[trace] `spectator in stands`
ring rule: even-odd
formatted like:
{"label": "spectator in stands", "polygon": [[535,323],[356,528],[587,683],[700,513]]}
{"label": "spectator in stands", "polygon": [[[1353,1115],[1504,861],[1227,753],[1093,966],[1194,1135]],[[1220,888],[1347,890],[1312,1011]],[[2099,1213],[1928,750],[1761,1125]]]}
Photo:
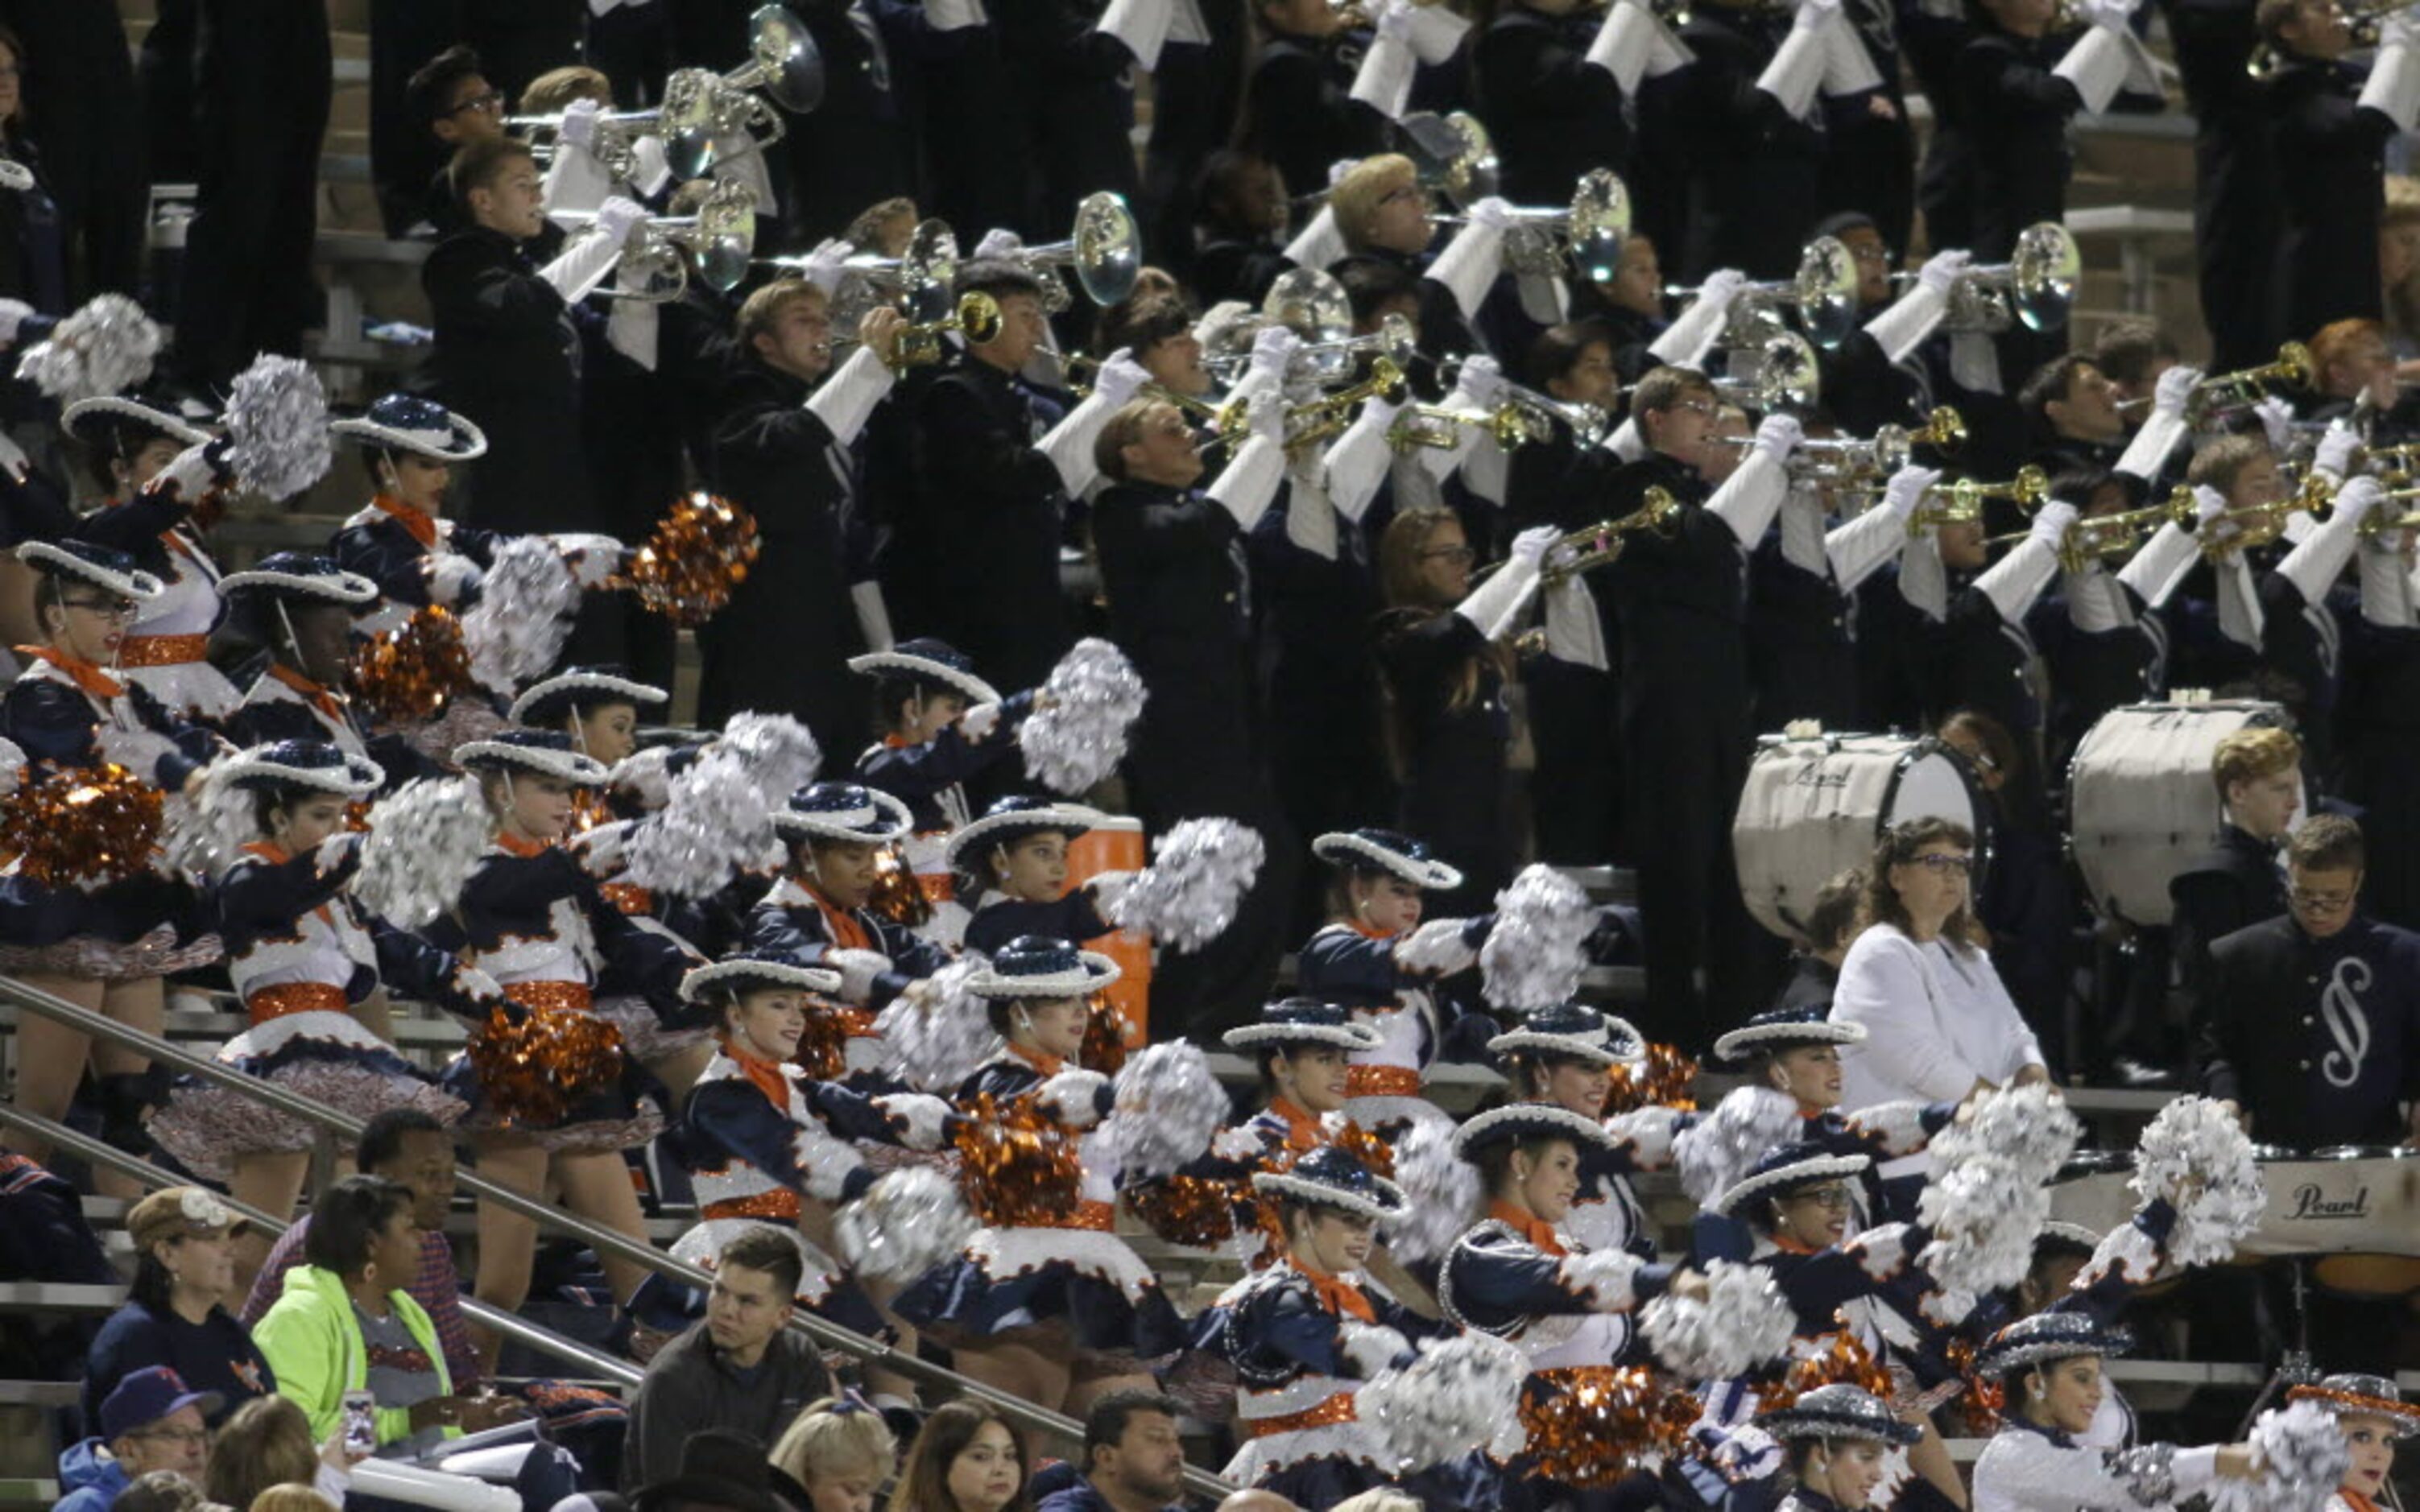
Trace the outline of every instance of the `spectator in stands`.
{"label": "spectator in stands", "polygon": [[773,1437],[808,1404],[831,1395],[832,1382],[817,1350],[808,1338],[788,1329],[804,1264],[799,1246],[780,1229],[766,1225],[739,1235],[723,1246],[706,1305],[706,1317],[658,1351],[630,1403],[630,1428],[623,1468],[624,1487],[634,1491],[686,1469],[681,1447],[700,1429],[715,1426],[753,1434],[760,1444]]}
{"label": "spectator in stands", "polygon": [[1085,1423],[1082,1480],[1040,1501],[1038,1512],[1159,1512],[1182,1502],[1185,1456],[1177,1421],[1181,1409],[1172,1398],[1151,1392],[1128,1389],[1104,1396],[1092,1407]]}
{"label": "spectator in stands", "polygon": [[245,1512],[341,1512],[340,1504],[310,1488],[295,1485],[280,1485],[269,1488],[253,1501]]}
{"label": "spectator in stands", "polygon": [[131,1210],[125,1226],[138,1258],[127,1303],[105,1321],[87,1359],[84,1404],[88,1423],[123,1380],[148,1367],[168,1366],[209,1396],[211,1405],[203,1410],[216,1423],[225,1412],[277,1388],[277,1382],[262,1351],[224,1304],[233,1286],[235,1232],[245,1224],[212,1194],[199,1187],[170,1187],[150,1194]]}
{"label": "spectator in stands", "polygon": [[203,1476],[209,1454],[206,1418],[218,1412],[224,1403],[216,1393],[189,1391],[178,1372],[165,1365],[154,1365],[129,1373],[104,1399],[96,1417],[101,1434],[70,1448],[60,1458],[59,1482],[69,1494],[57,1504],[69,1512],[107,1512],[136,1479],[155,1471],[168,1471],[195,1481]]}
{"label": "spectator in stands", "polygon": [[[383,1111],[365,1125],[356,1153],[356,1171],[397,1182],[412,1191],[415,1221],[422,1233],[420,1261],[402,1287],[425,1310],[433,1323],[449,1375],[458,1390],[473,1390],[480,1380],[479,1357],[459,1307],[460,1284],[450,1244],[443,1230],[456,1185],[456,1155],[452,1140],[437,1119],[419,1109],[399,1108]],[[312,1218],[305,1212],[281,1236],[258,1273],[240,1312],[245,1326],[256,1327],[280,1296],[287,1272],[303,1262]]]}
{"label": "spectator in stands", "polygon": [[768,1456],[772,1466],[788,1477],[804,1495],[803,1512],[871,1512],[877,1493],[895,1473],[898,1458],[897,1443],[880,1412],[852,1395],[813,1402],[785,1429]]}
{"label": "spectator in stands", "polygon": [[[122,1281],[84,1215],[81,1194],[70,1182],[25,1156],[0,1151],[0,1282],[39,1282],[116,1287]],[[0,1355],[35,1379],[70,1381],[82,1378],[88,1350],[99,1325],[85,1317],[20,1314],[0,1319]]]}
{"label": "spectator in stands", "polygon": [[1841,964],[1862,923],[1858,917],[1867,882],[1863,869],[1853,868],[1836,874],[1817,891],[1804,918],[1806,944],[1775,1007],[1828,1009],[1838,983]]}
{"label": "spectator in stands", "polygon": [[2211,777],[2222,802],[2221,823],[2212,847],[2171,878],[2171,953],[2193,1004],[2208,1003],[2212,991],[2211,949],[2218,940],[2287,912],[2288,901],[2278,853],[2303,800],[2302,748],[2294,734],[2276,727],[2242,730],[2222,739],[2212,752]]}
{"label": "spectator in stands", "polygon": [[2326,418],[2362,409],[2382,413],[2395,408],[2401,394],[2396,367],[2383,329],[2378,321],[2366,318],[2350,318],[2331,323],[2318,331],[2307,342],[2316,372],[2310,390],[2318,417]]}
{"label": "spectator in stands", "polygon": [[106,290],[135,296],[141,286],[147,234],[148,185],[143,163],[144,113],[128,107],[136,86],[132,54],[120,8],[104,0],[63,4],[15,0],[0,9],[40,69],[25,68],[10,84],[23,94],[24,116],[39,123],[43,183],[57,201],[64,235],[66,286],[71,301]]}
{"label": "spectator in stands", "polygon": [[931,1415],[907,1458],[886,1512],[1032,1512],[1025,1484],[1028,1460],[1023,1439],[1014,1425],[994,1407],[970,1398],[943,1405]]}
{"label": "spectator in stands", "polygon": [[382,1177],[356,1175],[340,1180],[318,1199],[304,1249],[305,1266],[288,1272],[280,1296],[256,1331],[260,1347],[277,1372],[278,1391],[304,1410],[314,1437],[322,1441],[341,1428],[345,1394],[365,1390],[374,1396],[376,1443],[389,1454],[419,1454],[464,1431],[480,1431],[518,1416],[518,1404],[455,1395],[431,1320],[402,1287],[417,1270],[423,1249],[412,1189]]}
{"label": "spectator in stands", "polygon": [[248,1507],[270,1487],[284,1485],[311,1486],[341,1504],[349,1484],[349,1462],[341,1428],[321,1445],[315,1445],[308,1420],[301,1409],[283,1396],[269,1396],[247,1404],[231,1415],[211,1441],[206,1484],[209,1500],[229,1507]]}
{"label": "spectator in stands", "polygon": [[59,208],[43,184],[40,157],[27,137],[23,85],[28,67],[24,45],[14,31],[0,25],[0,152],[37,173],[35,187],[22,192],[0,193],[0,297],[22,301],[34,313],[57,316],[68,312],[70,299],[66,282],[66,234]]}
{"label": "spectator in stands", "polygon": [[[480,56],[468,46],[457,44],[437,54],[411,75],[404,89],[409,115],[438,143],[448,162],[470,144],[504,137],[504,95],[487,79]],[[423,206],[424,218],[439,236],[449,235],[465,224],[465,214],[452,188],[447,168],[441,167],[428,186]]]}
{"label": "spectator in stands", "polygon": [[2392,174],[2385,179],[2385,207],[2380,225],[2380,254],[2385,326],[2392,352],[2405,377],[2420,377],[2420,178]]}

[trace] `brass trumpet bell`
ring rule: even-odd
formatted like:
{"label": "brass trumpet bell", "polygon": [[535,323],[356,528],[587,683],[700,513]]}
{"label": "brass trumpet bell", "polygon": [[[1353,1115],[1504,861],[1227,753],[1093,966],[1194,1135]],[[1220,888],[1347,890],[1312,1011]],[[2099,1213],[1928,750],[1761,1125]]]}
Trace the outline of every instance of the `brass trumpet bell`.
{"label": "brass trumpet bell", "polygon": [[779,117],[752,94],[762,88],[787,112],[808,114],[820,105],[825,84],[823,60],[809,30],[796,16],[780,5],[768,4],[752,12],[750,23],[751,62],[724,76],[698,68],[677,69],[666,77],[659,116],[668,167],[681,179],[705,177],[721,154],[720,139],[761,122],[768,129],[763,147],[780,140],[785,130]]}

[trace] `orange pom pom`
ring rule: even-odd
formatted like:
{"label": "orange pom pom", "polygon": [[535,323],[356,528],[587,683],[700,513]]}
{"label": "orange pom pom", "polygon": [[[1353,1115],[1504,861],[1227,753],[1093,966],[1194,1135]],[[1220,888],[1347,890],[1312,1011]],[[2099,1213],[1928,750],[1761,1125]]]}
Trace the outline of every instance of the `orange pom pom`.
{"label": "orange pom pom", "polygon": [[872,1036],[874,1014],[810,992],[803,995],[806,1002],[805,1027],[791,1061],[805,1070],[811,1078],[821,1081],[840,1081],[847,1072],[845,1050],[850,1039]]}
{"label": "orange pom pom", "polygon": [[15,855],[21,874],[47,887],[99,887],[148,871],[158,848],[163,820],[163,794],[122,766],[105,763],[98,766],[58,769],[39,780],[23,784],[0,810],[0,855]]}
{"label": "orange pom pom", "polygon": [[577,1100],[618,1081],[625,1070],[621,1033],[613,1024],[574,1008],[530,1009],[517,1023],[500,1007],[471,1036],[465,1048],[492,1114],[503,1122],[543,1127],[561,1122]]}
{"label": "orange pom pom", "polygon": [[1082,1170],[1076,1137],[1028,1096],[1001,1103],[985,1094],[975,1099],[954,1141],[962,1158],[962,1176],[970,1206],[985,1225],[997,1227],[1054,1227],[1078,1209]]}
{"label": "orange pom pom", "polygon": [[1219,1246],[1234,1236],[1236,1208],[1249,1197],[1249,1188],[1238,1182],[1218,1178],[1179,1174],[1132,1186],[1125,1193],[1126,1205],[1156,1234],[1171,1243],[1207,1249]]}
{"label": "orange pom pom", "polygon": [[1825,1348],[1817,1354],[1792,1362],[1778,1382],[1760,1393],[1760,1411],[1778,1411],[1792,1406],[1802,1394],[1831,1384],[1856,1385],[1886,1402],[1893,1400],[1897,1389],[1890,1374],[1853,1333],[1841,1328],[1831,1335]]}
{"label": "orange pom pom", "polygon": [[348,687],[376,722],[386,725],[416,723],[435,718],[454,697],[473,689],[471,660],[458,623],[449,610],[434,605],[422,607],[399,628],[372,638],[356,650],[347,674]]}
{"label": "orange pom pom", "polygon": [[1579,1488],[1600,1489],[1609,1488],[1649,1461],[1676,1453],[1686,1445],[1688,1429],[1702,1410],[1698,1400],[1687,1393],[1663,1389],[1652,1371],[1643,1367],[1584,1366],[1538,1371],[1525,1386],[1519,1412],[1528,1439],[1528,1468],[1536,1474]]}
{"label": "orange pom pom", "polygon": [[933,908],[917,875],[908,864],[897,843],[878,847],[876,854],[876,878],[865,905],[876,913],[909,930],[921,928],[932,918]]}
{"label": "orange pom pom", "polygon": [[1603,1112],[1608,1117],[1656,1104],[1689,1111],[1697,1106],[1694,1092],[1699,1062],[1672,1045],[1652,1042],[1647,1046],[1643,1063],[1637,1066],[1616,1065],[1610,1068],[1608,1095]]}
{"label": "orange pom pom", "polygon": [[746,510],[722,498],[700,491],[677,501],[612,583],[633,591],[645,608],[687,627],[701,625],[728,603],[735,586],[744,579],[762,549],[755,524]]}

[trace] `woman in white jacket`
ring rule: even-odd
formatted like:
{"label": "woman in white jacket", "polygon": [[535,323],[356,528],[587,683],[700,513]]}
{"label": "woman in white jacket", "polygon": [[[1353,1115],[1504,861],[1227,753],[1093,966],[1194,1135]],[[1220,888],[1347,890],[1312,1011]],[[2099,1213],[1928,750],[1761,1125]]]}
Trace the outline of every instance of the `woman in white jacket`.
{"label": "woman in white jacket", "polygon": [[[1869,926],[1857,935],[1842,964],[1830,1018],[1866,1029],[1863,1041],[1842,1046],[1843,1107],[1851,1112],[1892,1101],[1960,1101],[1979,1090],[2049,1080],[2044,1058],[1991,963],[1969,897],[1974,841],[1969,831],[1946,819],[1925,818],[1897,825],[1878,841],[1863,910]],[[1885,1167],[1885,1178],[1930,1168],[1914,1155],[1905,1173]]]}

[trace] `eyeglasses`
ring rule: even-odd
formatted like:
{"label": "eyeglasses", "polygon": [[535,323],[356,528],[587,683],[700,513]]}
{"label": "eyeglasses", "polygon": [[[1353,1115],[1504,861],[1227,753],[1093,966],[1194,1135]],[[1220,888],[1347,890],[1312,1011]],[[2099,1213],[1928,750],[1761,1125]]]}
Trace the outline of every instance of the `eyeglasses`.
{"label": "eyeglasses", "polygon": [[179,1445],[197,1445],[207,1442],[207,1431],[199,1428],[166,1427],[143,1431],[127,1436],[140,1440],[161,1441]]}
{"label": "eyeglasses", "polygon": [[130,621],[135,617],[138,608],[132,601],[116,599],[66,598],[61,600],[63,607],[80,609],[104,619],[118,622]]}
{"label": "eyeglasses", "polygon": [[444,116],[449,117],[470,110],[477,110],[485,112],[501,112],[505,99],[503,90],[491,89],[469,98],[455,104],[442,113]]}
{"label": "eyeglasses", "polygon": [[1676,410],[1697,414],[1711,419],[1716,417],[1720,411],[1720,407],[1713,401],[1701,399],[1689,399],[1677,402],[1670,408]]}
{"label": "eyeglasses", "polygon": [[1911,857],[1906,864],[1922,866],[1936,874],[1952,873],[1964,876],[1972,872],[1974,856],[1966,853],[1932,853]]}
{"label": "eyeglasses", "polygon": [[1792,1194],[1784,1200],[1818,1205],[1829,1210],[1838,1211],[1849,1208],[1853,1199],[1849,1189],[1844,1185],[1834,1184]]}
{"label": "eyeglasses", "polygon": [[2294,907],[2315,913],[2335,913],[2350,907],[2354,900],[2355,894],[2351,891],[2338,892],[2317,892],[2299,887],[2289,888],[2289,900]]}
{"label": "eyeglasses", "polygon": [[1421,551],[1421,560],[1438,559],[1459,563],[1467,563],[1475,560],[1476,550],[1466,545],[1432,548]]}

